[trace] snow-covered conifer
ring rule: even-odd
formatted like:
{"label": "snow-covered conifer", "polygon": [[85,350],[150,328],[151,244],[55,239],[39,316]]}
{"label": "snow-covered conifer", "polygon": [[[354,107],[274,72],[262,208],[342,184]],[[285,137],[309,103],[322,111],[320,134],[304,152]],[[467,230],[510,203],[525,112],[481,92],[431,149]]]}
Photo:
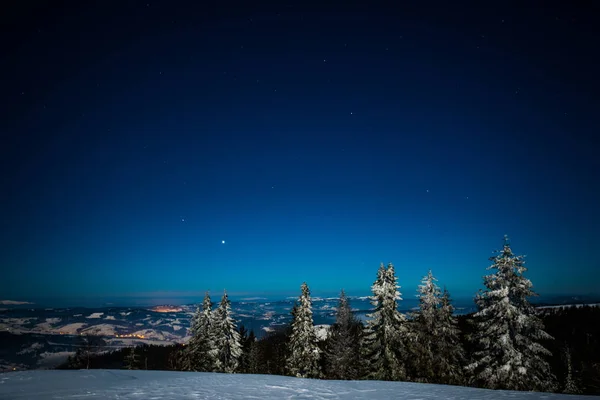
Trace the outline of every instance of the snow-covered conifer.
{"label": "snow-covered conifer", "polygon": [[438,317],[437,332],[437,338],[435,348],[436,357],[434,359],[434,368],[435,382],[445,384],[452,384],[456,385],[464,382],[463,366],[465,362],[465,353],[460,338],[460,332],[449,292],[445,287],[443,291]]}
{"label": "snow-covered conifer", "polygon": [[528,298],[534,295],[531,281],[523,276],[526,270],[523,256],[514,256],[507,237],[505,237],[503,250],[496,256],[489,259],[494,262],[488,269],[496,271],[484,277],[485,290],[479,292],[475,300],[479,310],[475,315],[476,330],[473,336],[474,343],[477,349],[474,353],[472,362],[467,367],[467,371],[473,374],[473,380],[478,384],[485,387],[495,389],[548,391],[553,389],[555,380],[545,357],[552,355],[540,342],[553,338],[545,332],[541,319],[537,316],[534,308],[529,302]]}
{"label": "snow-covered conifer", "polygon": [[202,371],[212,371],[214,367],[215,341],[213,325],[212,304],[209,293],[207,291],[202,304],[202,308],[198,307],[192,319],[190,331],[192,336],[184,353],[183,367],[185,370]]}
{"label": "snow-covered conifer", "polygon": [[436,283],[437,279],[433,275],[430,269],[427,275],[423,277],[421,283],[418,287],[419,308],[417,312],[413,313],[413,319],[411,325],[415,339],[410,348],[412,355],[411,359],[413,379],[422,382],[435,382],[435,370],[436,346],[438,338],[438,327],[437,327],[440,311],[441,296],[441,291],[439,287]]}
{"label": "snow-covered conifer", "polygon": [[436,279],[430,270],[427,275],[423,277],[421,284],[418,288],[419,310],[413,314],[412,329],[415,339],[412,343],[411,350],[413,356],[411,361],[413,378],[417,381],[434,383],[457,384],[462,381],[463,350],[460,342],[458,324],[453,314],[454,310],[448,290],[444,289],[443,296],[439,287],[436,283]]}
{"label": "snow-covered conifer", "polygon": [[398,311],[398,302],[401,298],[393,264],[390,263],[387,268],[381,264],[377,274],[377,278],[372,287],[371,303],[375,308],[373,313],[369,314],[364,338],[365,354],[368,360],[368,367],[367,377],[380,380],[401,380],[406,379],[406,367],[404,361],[406,354],[406,343],[408,331],[406,325],[406,317]]}
{"label": "snow-covered conifer", "polygon": [[288,356],[286,362],[286,367],[291,376],[306,378],[318,378],[321,374],[319,362],[320,356],[320,350],[317,344],[317,338],[314,328],[312,308],[312,302],[308,285],[304,282],[301,286],[301,293],[298,302],[292,311],[292,330],[288,345]]}
{"label": "snow-covered conifer", "polygon": [[332,325],[327,342],[326,358],[327,364],[327,377],[331,379],[352,380],[359,379],[361,375],[360,354],[360,347],[361,324],[352,313],[348,298],[342,289],[337,310],[336,322]]}
{"label": "snow-covered conifer", "polygon": [[231,373],[236,372],[242,352],[242,346],[240,340],[240,335],[236,327],[236,324],[231,315],[231,303],[225,291],[218,308],[215,311],[215,315],[213,319],[214,329],[213,328],[215,346],[214,350],[215,370],[219,372],[224,372]]}
{"label": "snow-covered conifer", "polygon": [[577,394],[581,393],[581,392],[573,376],[571,351],[569,347],[566,346],[564,355],[567,368],[567,372],[564,384],[563,393],[568,394]]}

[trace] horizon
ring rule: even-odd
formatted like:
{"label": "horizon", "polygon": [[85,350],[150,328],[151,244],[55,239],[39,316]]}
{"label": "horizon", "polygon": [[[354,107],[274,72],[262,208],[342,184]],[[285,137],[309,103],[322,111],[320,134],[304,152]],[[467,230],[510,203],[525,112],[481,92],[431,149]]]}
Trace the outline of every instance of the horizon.
{"label": "horizon", "polygon": [[599,63],[588,51],[599,41],[592,14],[574,4],[517,7],[503,3],[492,9],[479,3],[464,11],[452,4],[324,5],[248,3],[175,5],[159,1],[116,8],[110,3],[16,4],[5,12],[7,36],[0,64],[8,79],[0,92],[6,141],[1,148],[0,213],[2,239],[0,293],[5,299],[115,299],[211,291],[217,300],[224,289],[236,293],[295,296],[304,280],[315,293],[368,293],[380,262],[394,262],[404,298],[411,297],[429,268],[455,298],[477,294],[494,250],[500,250],[505,233],[515,254],[526,254],[527,275],[537,293],[598,293],[600,227],[600,161],[594,146],[600,120],[595,99],[600,90]]}
{"label": "horizon", "polygon": [[[160,306],[190,306],[201,305],[204,294],[196,296],[157,296],[100,297],[96,298],[82,297],[62,298],[58,297],[46,298],[31,298],[27,300],[0,299],[0,309],[4,310],[17,309],[72,308],[87,308],[91,309],[98,308],[144,308]],[[530,299],[532,304],[549,303],[558,305],[565,304],[565,299],[571,299],[575,302],[582,301],[600,301],[600,294],[590,292],[588,293],[557,293],[541,294]],[[295,295],[291,294],[252,296],[245,294],[233,294],[228,297],[232,303],[258,303],[291,301],[298,298],[299,294]],[[454,304],[464,305],[474,303],[474,296],[455,296],[450,293]],[[335,295],[327,292],[318,294],[311,294],[315,301],[338,299],[340,294]],[[408,297],[403,294],[402,298],[399,302],[399,307],[403,308],[403,303],[418,303],[418,297]],[[370,297],[372,293],[346,293],[351,301],[366,297]],[[215,305],[220,302],[222,293],[210,293],[211,299]],[[20,304],[5,304],[5,302],[14,302]]]}

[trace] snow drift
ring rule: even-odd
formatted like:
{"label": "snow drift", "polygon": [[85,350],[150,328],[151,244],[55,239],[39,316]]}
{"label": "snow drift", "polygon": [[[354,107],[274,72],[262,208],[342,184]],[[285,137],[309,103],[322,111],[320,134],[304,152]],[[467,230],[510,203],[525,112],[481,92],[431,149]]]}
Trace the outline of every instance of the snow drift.
{"label": "snow drift", "polygon": [[526,399],[531,400],[544,399],[551,400],[555,399],[572,400],[593,398],[589,396],[573,396],[543,393],[504,391],[498,391],[452,386],[398,382],[368,381],[326,381],[266,375],[254,375],[159,371],[93,370],[64,371],[58,370],[38,370],[0,374],[0,398],[4,400],[15,399],[119,399],[123,400],[134,399],[262,399],[267,400],[278,399],[366,399],[372,400],[385,399],[419,400],[434,399]]}

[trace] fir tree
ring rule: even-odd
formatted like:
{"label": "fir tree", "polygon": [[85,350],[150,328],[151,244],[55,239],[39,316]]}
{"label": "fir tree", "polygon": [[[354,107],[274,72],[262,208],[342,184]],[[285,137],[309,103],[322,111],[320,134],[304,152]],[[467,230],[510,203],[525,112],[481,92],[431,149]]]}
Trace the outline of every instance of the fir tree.
{"label": "fir tree", "polygon": [[563,393],[568,394],[577,394],[581,393],[581,392],[574,378],[573,378],[571,350],[570,350],[569,346],[565,346],[564,356],[567,369],[563,391]]}
{"label": "fir tree", "polygon": [[218,308],[215,311],[216,314],[213,320],[214,326],[213,332],[214,332],[215,347],[213,352],[215,361],[215,371],[220,372],[232,373],[237,371],[242,353],[242,346],[240,342],[240,335],[236,328],[236,324],[231,315],[231,303],[225,291]]}
{"label": "fir tree", "polygon": [[196,370],[195,369],[196,354],[194,354],[195,347],[191,346],[196,339],[198,335],[198,328],[200,316],[202,315],[202,311],[200,306],[198,306],[190,321],[190,327],[187,332],[190,337],[190,339],[187,346],[182,353],[182,357],[180,361],[180,364],[183,370],[190,371]]}
{"label": "fir tree", "polygon": [[83,334],[78,337],[78,348],[72,361],[73,368],[84,369],[90,369],[92,360],[95,355],[101,351],[101,350],[106,344],[103,338],[99,336],[88,334]]}
{"label": "fir tree", "polygon": [[260,349],[261,344],[258,340],[254,339],[250,344],[249,358],[248,363],[248,373],[255,374],[260,373],[261,369],[261,347]]}
{"label": "fir tree", "polygon": [[183,354],[183,368],[186,370],[199,371],[212,371],[214,367],[215,345],[215,341],[213,325],[212,304],[209,293],[207,291],[202,304],[202,308],[198,307],[192,319],[190,331],[192,336]]}
{"label": "fir tree", "polygon": [[130,370],[139,369],[139,358],[136,352],[136,346],[131,346],[125,358],[125,365],[126,369]]}
{"label": "fir tree", "polygon": [[249,373],[250,369],[250,354],[252,342],[256,341],[255,340],[255,336],[253,331],[248,332],[248,330],[241,324],[239,330],[240,338],[240,342],[242,346],[242,355],[239,361],[239,372],[245,373]]}
{"label": "fir tree", "polygon": [[391,262],[386,269],[382,263],[377,273],[377,278],[372,287],[371,303],[375,308],[374,312],[369,315],[364,337],[365,355],[368,360],[368,370],[367,377],[379,380],[406,380],[406,366],[402,360],[406,357],[406,343],[408,331],[406,324],[406,317],[398,311],[398,302],[401,298],[394,267]]}
{"label": "fir tree", "polygon": [[326,353],[327,377],[331,379],[346,380],[356,380],[361,376],[360,353],[360,344],[361,324],[352,313],[348,298],[342,289],[337,310],[336,322],[331,327],[329,336],[327,340]]}
{"label": "fir tree", "polygon": [[458,323],[454,315],[454,307],[452,306],[449,292],[445,288],[443,295],[431,271],[423,278],[421,284],[418,288],[419,310],[413,314],[412,329],[415,339],[411,345],[413,373],[413,380],[423,382],[453,384],[460,384],[462,380],[462,366],[464,362],[464,352],[460,341]]}
{"label": "fir tree", "polygon": [[305,378],[319,378],[321,373],[319,363],[320,353],[314,328],[312,308],[312,302],[309,288],[305,282],[301,286],[301,294],[297,303],[292,310],[292,330],[288,345],[288,356],[286,362],[286,366],[290,375]]}
{"label": "fir tree", "polygon": [[437,339],[435,344],[436,354],[434,365],[435,382],[445,384],[449,384],[458,385],[463,384],[463,366],[465,362],[465,356],[463,347],[460,338],[460,332],[449,292],[444,288],[438,315],[437,334]]}
{"label": "fir tree", "polygon": [[495,389],[549,391],[554,388],[554,378],[545,357],[552,355],[539,341],[553,339],[544,330],[543,322],[536,314],[534,307],[529,303],[528,298],[534,295],[531,281],[523,276],[526,270],[523,256],[514,256],[507,237],[505,237],[503,250],[496,256],[489,259],[494,262],[488,269],[496,271],[484,277],[485,290],[479,292],[475,300],[479,310],[475,315],[476,330],[472,338],[477,349],[474,353],[472,363],[467,366],[467,370],[472,373],[474,382],[485,387]]}
{"label": "fir tree", "polygon": [[427,275],[423,277],[421,283],[418,287],[419,310],[413,314],[412,329],[416,339],[414,343],[411,347],[413,369],[412,373],[414,379],[420,382],[435,382],[435,375],[436,347],[439,334],[437,325],[439,320],[441,298],[440,300],[441,291],[439,287],[436,283],[437,280],[429,269]]}

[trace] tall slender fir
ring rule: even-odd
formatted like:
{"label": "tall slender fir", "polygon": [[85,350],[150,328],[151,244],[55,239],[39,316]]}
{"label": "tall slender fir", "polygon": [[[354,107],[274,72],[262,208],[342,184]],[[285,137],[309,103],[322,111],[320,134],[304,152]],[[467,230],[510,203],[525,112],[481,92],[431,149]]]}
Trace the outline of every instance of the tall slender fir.
{"label": "tall slender fir", "polygon": [[406,348],[407,334],[406,317],[398,311],[398,301],[402,299],[394,269],[393,264],[388,264],[387,269],[382,263],[378,271],[376,280],[372,286],[372,292],[371,303],[375,308],[369,317],[365,331],[364,341],[365,351],[368,362],[367,378],[382,380],[403,380],[407,379],[405,360],[407,355]]}
{"label": "tall slender fir", "polygon": [[234,320],[231,315],[231,303],[225,291],[218,308],[215,311],[215,315],[213,319],[214,329],[213,327],[215,345],[214,350],[215,370],[219,372],[234,373],[238,368],[240,359],[242,355],[242,347],[239,333]]}
{"label": "tall slender fir", "polygon": [[286,362],[286,367],[289,374],[293,376],[305,378],[317,378],[321,376],[321,372],[319,363],[320,355],[320,350],[317,344],[317,338],[314,328],[312,308],[312,302],[308,285],[304,282],[301,286],[301,294],[296,305],[292,311],[292,330],[288,345],[288,356]]}
{"label": "tall slender fir", "polygon": [[435,362],[437,357],[436,348],[438,337],[438,322],[440,311],[441,295],[441,291],[439,287],[436,283],[437,280],[429,269],[427,276],[423,277],[421,283],[418,287],[419,309],[413,315],[413,319],[411,325],[416,339],[411,347],[413,371],[412,371],[413,379],[420,382],[435,382]]}
{"label": "tall slender fir", "polygon": [[190,331],[192,336],[184,353],[183,367],[185,370],[200,371],[213,371],[215,364],[215,336],[212,307],[212,302],[209,293],[206,292],[201,308],[198,307],[192,319]]}

